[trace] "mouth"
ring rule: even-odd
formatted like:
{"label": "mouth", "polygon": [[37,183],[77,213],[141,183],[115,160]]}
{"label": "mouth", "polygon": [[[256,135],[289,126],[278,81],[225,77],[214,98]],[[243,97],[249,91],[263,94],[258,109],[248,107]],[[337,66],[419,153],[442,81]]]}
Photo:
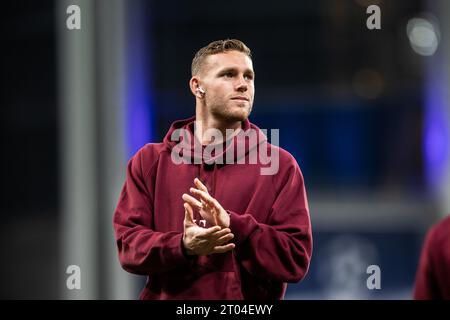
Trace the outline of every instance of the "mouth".
{"label": "mouth", "polygon": [[231,99],[231,100],[244,101],[250,102],[249,101],[249,99],[247,97],[243,96],[237,96],[232,98]]}

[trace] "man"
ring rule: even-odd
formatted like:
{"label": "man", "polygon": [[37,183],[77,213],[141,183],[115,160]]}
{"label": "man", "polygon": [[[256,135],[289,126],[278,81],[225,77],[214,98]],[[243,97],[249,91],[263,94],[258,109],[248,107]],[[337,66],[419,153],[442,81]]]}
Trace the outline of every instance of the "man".
{"label": "man", "polygon": [[421,300],[450,300],[450,276],[449,272],[450,268],[450,215],[437,223],[431,228],[427,234],[423,247],[419,264],[416,276],[414,292],[414,299]]}
{"label": "man", "polygon": [[[268,143],[264,133],[247,120],[254,101],[254,74],[250,50],[240,40],[222,40],[213,42],[198,51],[193,60],[190,87],[196,101],[195,117],[174,122],[162,143],[147,144],[129,161],[126,180],[114,216],[114,227],[120,261],[124,269],[132,273],[148,276],[148,280],[140,299],[283,299],[287,282],[299,282],[308,271],[312,250],[311,226],[303,177],[296,161],[289,153]],[[277,163],[275,170],[267,170],[267,155],[275,156]]]}

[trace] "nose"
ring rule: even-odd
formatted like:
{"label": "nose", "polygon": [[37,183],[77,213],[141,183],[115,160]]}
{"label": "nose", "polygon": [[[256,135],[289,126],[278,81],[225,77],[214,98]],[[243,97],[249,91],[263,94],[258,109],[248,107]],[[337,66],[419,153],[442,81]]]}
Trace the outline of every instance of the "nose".
{"label": "nose", "polygon": [[237,85],[236,90],[240,92],[246,92],[248,89],[248,85],[243,76],[238,78],[238,82]]}

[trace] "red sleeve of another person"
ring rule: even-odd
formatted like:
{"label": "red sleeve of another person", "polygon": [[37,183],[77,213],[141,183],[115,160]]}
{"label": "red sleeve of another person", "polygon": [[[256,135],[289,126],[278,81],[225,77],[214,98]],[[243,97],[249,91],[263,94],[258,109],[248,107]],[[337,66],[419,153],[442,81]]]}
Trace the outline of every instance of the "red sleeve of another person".
{"label": "red sleeve of another person", "polygon": [[425,239],[416,276],[414,292],[414,299],[450,299],[450,216],[431,228]]}

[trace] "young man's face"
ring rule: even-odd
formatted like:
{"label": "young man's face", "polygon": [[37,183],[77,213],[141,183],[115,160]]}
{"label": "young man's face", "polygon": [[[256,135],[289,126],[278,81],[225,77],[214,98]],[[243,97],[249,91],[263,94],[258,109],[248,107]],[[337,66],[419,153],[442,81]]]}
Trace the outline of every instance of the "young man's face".
{"label": "young man's face", "polygon": [[203,67],[201,74],[201,85],[206,93],[204,97],[208,112],[216,118],[226,122],[233,122],[246,120],[249,115],[252,108],[254,97],[254,74],[252,61],[246,54],[236,51],[235,50],[208,56]]}

